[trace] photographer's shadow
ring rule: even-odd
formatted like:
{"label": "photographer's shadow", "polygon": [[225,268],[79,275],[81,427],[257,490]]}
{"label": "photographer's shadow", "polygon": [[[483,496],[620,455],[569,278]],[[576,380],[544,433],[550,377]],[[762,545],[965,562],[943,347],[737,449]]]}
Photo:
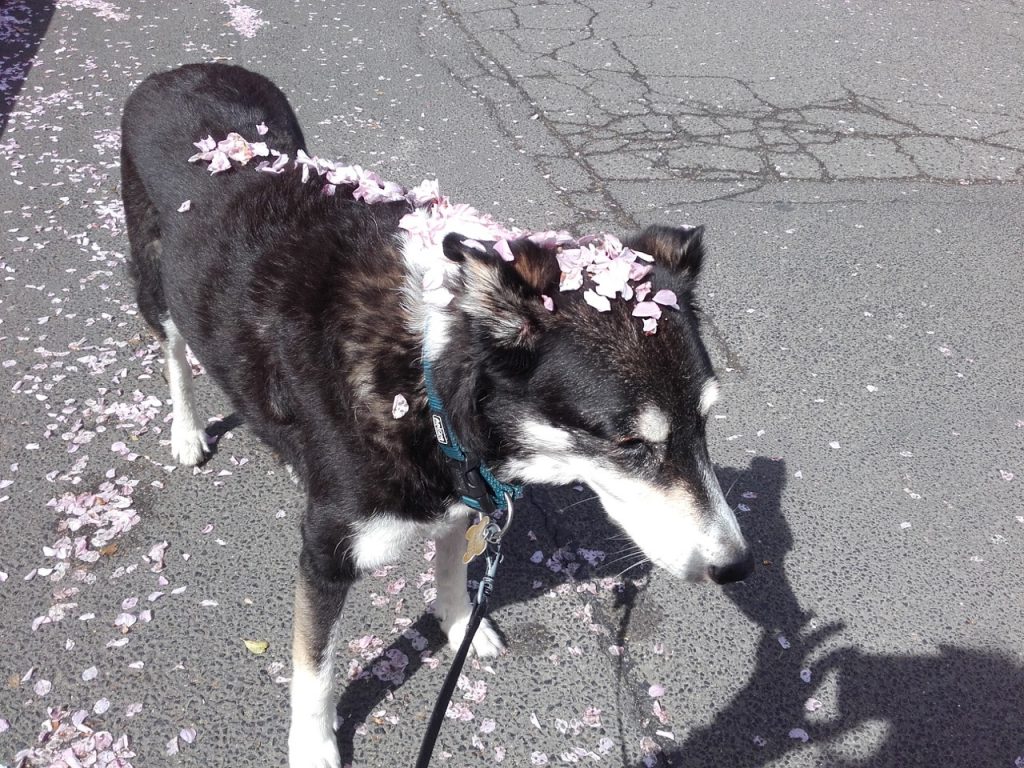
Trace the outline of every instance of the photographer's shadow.
{"label": "photographer's shadow", "polygon": [[0,138],[4,134],[18,97],[33,65],[36,53],[50,25],[57,5],[52,0],[34,0],[33,2],[17,3],[4,8],[5,23],[0,25],[0,58],[6,87],[0,89]]}

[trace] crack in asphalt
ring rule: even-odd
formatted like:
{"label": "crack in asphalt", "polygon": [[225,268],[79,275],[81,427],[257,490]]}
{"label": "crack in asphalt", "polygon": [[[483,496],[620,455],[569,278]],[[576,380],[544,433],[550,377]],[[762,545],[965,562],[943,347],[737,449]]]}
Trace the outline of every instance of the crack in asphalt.
{"label": "crack in asphalt", "polygon": [[[530,151],[536,164],[549,182],[556,174],[553,161],[560,161],[570,156],[587,181],[582,187],[570,188],[554,183],[557,196],[565,198],[564,193],[572,191],[574,200],[564,200],[574,210],[594,219],[613,222],[625,228],[635,228],[637,224],[608,189],[603,178],[591,165],[584,153],[574,148],[567,135],[558,129],[557,123],[539,109],[530,92],[510,69],[499,61],[466,23],[462,15],[449,0],[438,0],[437,5],[446,21],[458,29],[471,53],[471,60],[477,71],[470,74],[459,70],[448,61],[442,62],[451,77],[480,99],[496,127],[512,145],[522,152]],[[562,148],[562,153],[554,154],[533,151],[523,135],[517,132],[516,123],[510,124],[503,117],[497,103],[474,81],[487,78],[496,79],[519,98],[523,104],[537,109],[529,119],[543,128],[550,139]],[[595,206],[591,200],[584,206],[579,205],[581,195],[590,195],[601,203]]]}
{"label": "crack in asphalt", "polygon": [[[582,0],[528,4],[505,2],[471,10],[458,0],[437,0],[444,19],[457,29],[475,64],[473,73],[447,62],[449,73],[484,101],[496,124],[519,150],[529,154],[562,199],[585,218],[631,227],[637,224],[609,187],[615,183],[691,182],[728,184],[710,199],[727,200],[747,196],[771,183],[793,180],[827,182],[907,181],[954,185],[1024,183],[1024,120],[1008,109],[970,110],[933,100],[888,99],[863,93],[848,85],[796,106],[777,103],[764,93],[773,78],[753,80],[727,76],[647,72],[627,51],[638,40],[633,34],[603,39],[595,28],[601,11]],[[547,142],[530,142],[509,114],[532,110],[530,119],[546,132]],[[636,11],[656,9],[658,1],[637,4]],[[509,109],[503,103],[511,94],[522,103]]]}

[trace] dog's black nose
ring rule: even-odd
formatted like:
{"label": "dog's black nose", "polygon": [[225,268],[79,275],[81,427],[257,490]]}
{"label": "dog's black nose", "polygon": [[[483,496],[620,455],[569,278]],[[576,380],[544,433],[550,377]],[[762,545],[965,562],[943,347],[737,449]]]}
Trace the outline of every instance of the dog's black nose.
{"label": "dog's black nose", "polygon": [[754,570],[754,559],[752,554],[748,551],[743,558],[737,561],[721,566],[713,565],[708,567],[708,577],[717,584],[721,585],[743,580]]}

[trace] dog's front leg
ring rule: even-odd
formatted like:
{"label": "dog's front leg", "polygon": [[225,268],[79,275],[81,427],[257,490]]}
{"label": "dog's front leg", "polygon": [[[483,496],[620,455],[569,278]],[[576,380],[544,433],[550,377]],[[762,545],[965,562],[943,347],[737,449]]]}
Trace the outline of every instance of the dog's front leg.
{"label": "dog's front leg", "polygon": [[[435,612],[452,648],[458,650],[464,638],[472,608],[467,589],[467,567],[463,560],[467,544],[465,536],[466,526],[464,518],[447,523],[436,538],[435,577],[437,592]],[[484,618],[474,636],[473,649],[479,657],[492,657],[498,655],[505,647],[500,636],[489,620]]]}
{"label": "dog's front leg", "polygon": [[174,460],[185,466],[193,466],[201,463],[210,451],[203,423],[196,413],[192,368],[187,358],[186,343],[172,320],[166,319],[163,324],[166,340],[163,345],[167,377],[172,399],[171,448]]}
{"label": "dog's front leg", "polygon": [[340,768],[340,760],[334,728],[335,710],[332,681],[337,625],[348,590],[356,576],[344,555],[339,559],[324,556],[322,548],[304,541],[296,590],[293,632],[293,675],[291,685],[291,724],[288,743],[290,768]]}

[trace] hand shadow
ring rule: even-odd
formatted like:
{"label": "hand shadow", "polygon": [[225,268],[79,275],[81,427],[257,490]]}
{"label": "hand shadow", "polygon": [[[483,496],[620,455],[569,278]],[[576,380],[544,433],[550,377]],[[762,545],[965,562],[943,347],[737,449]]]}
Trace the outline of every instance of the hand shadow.
{"label": "hand shadow", "polygon": [[[834,651],[816,664],[815,671],[823,679],[836,675],[836,705],[823,707],[824,717],[806,728],[817,741],[830,741],[830,766],[837,768],[869,765],[873,768],[932,768],[936,766],[1024,766],[1024,669],[1010,657],[991,652],[940,645],[938,654],[902,655],[865,654],[851,647]],[[865,741],[870,758],[864,759]]]}

